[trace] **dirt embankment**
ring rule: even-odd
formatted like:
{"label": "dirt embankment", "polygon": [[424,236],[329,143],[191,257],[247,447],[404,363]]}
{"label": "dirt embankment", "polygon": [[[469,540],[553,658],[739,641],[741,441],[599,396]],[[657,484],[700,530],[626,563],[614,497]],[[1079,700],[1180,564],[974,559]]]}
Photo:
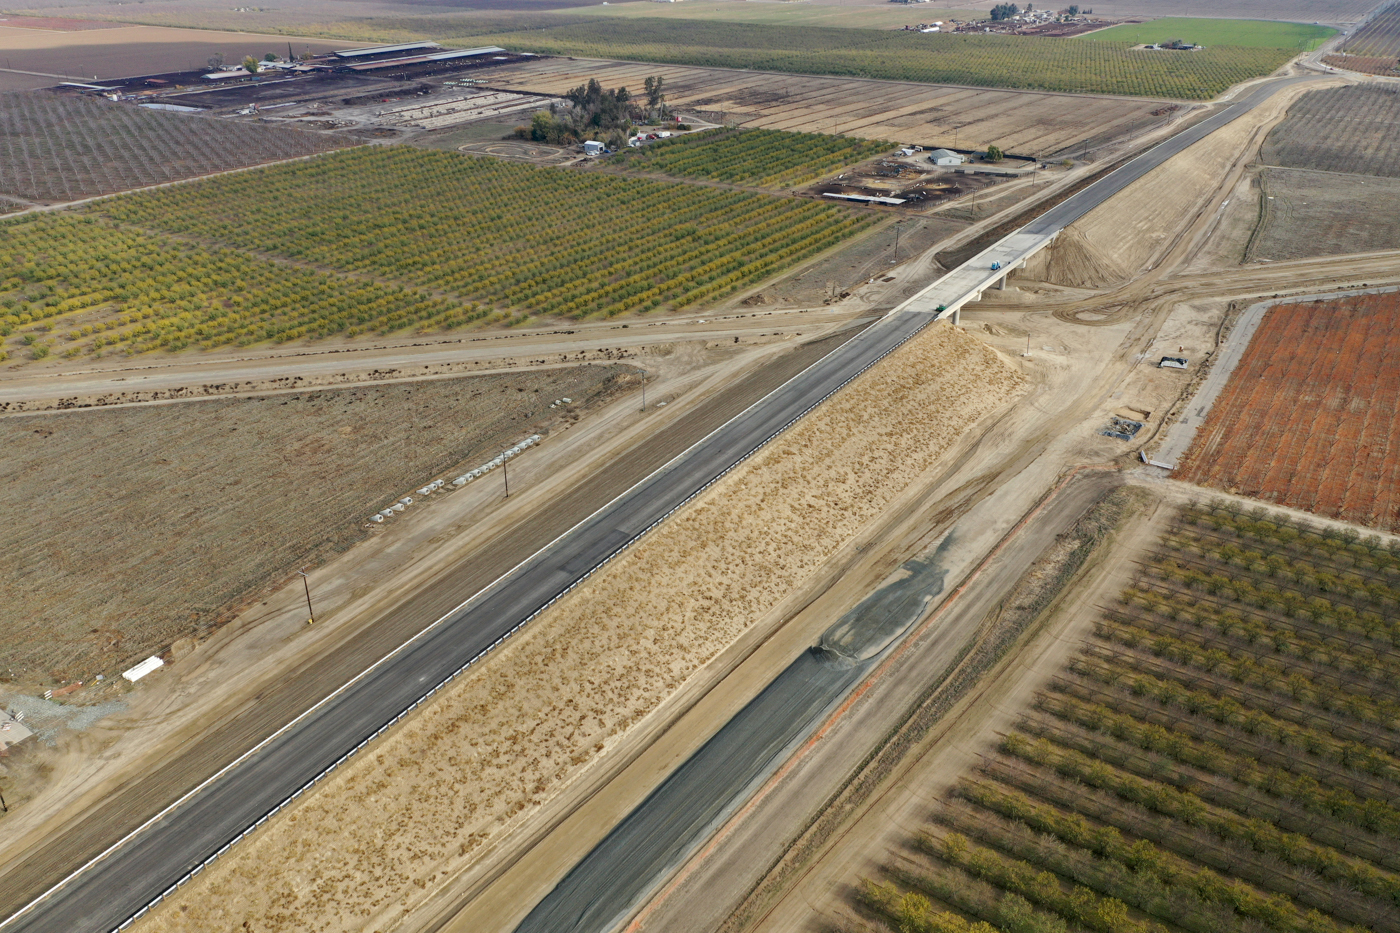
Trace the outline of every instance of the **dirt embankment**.
{"label": "dirt embankment", "polygon": [[1261,127],[1278,118],[1291,95],[1280,93],[1269,101],[1217,131],[1144,176],[1064,231],[1051,246],[1026,263],[1025,276],[1060,285],[1084,288],[1102,288],[1120,284],[1161,255],[1196,214],[1203,200],[1215,190],[1246,148],[1257,146]]}
{"label": "dirt embankment", "polygon": [[484,841],[499,835],[564,787],[804,580],[976,424],[1020,395],[1025,381],[988,347],[951,328],[934,327],[900,349],[559,604],[479,668],[277,820],[207,870],[143,922],[148,931],[236,929],[246,921],[253,930],[388,930],[437,886],[469,864]]}

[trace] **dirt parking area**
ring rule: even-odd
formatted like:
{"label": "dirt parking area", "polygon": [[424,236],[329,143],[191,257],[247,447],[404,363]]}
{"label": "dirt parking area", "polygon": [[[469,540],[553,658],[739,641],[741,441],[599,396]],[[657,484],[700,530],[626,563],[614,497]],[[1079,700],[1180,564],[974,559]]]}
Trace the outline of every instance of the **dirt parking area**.
{"label": "dirt parking area", "polygon": [[557,95],[595,78],[605,87],[627,86],[637,93],[648,75],[662,75],[672,109],[708,120],[759,128],[839,134],[906,143],[974,148],[994,143],[1008,153],[1048,155],[1076,147],[1084,139],[1127,130],[1140,131],[1167,116],[1153,117],[1159,101],[934,86],[914,83],[778,74],[692,67],[559,58],[505,67],[491,73],[490,86]]}
{"label": "dirt parking area", "polygon": [[[255,595],[285,581],[300,566],[319,563],[372,533],[368,517],[435,478],[489,460],[503,443],[548,430],[632,385],[632,367],[606,364],[247,398],[0,418],[0,443],[8,453],[0,464],[0,499],[12,514],[37,516],[39,520],[7,523],[0,538],[8,563],[0,625],[9,635],[0,646],[0,676],[20,692],[82,680],[90,684],[69,700],[93,703],[108,696],[115,675],[141,657],[169,651],[175,641],[207,635]],[[105,674],[109,687],[91,687],[97,674]],[[563,396],[573,402],[550,409]]]}

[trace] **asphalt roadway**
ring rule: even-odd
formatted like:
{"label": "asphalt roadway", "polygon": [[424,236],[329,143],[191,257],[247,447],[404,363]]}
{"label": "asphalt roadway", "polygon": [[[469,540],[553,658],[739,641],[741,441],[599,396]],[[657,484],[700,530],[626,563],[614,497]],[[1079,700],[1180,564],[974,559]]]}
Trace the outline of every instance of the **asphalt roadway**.
{"label": "asphalt roadway", "polygon": [[931,322],[931,315],[899,315],[881,320],[772,392],[571,530],[295,723],[180,806],[0,926],[17,933],[106,933],[124,923],[196,868],[473,661],[477,659],[593,571],[791,423]]}
{"label": "asphalt roadway", "polygon": [[941,563],[953,537],[950,533],[929,555],[906,561],[890,579],[831,626],[813,648],[800,655],[757,696],[675,771],[559,882],[516,928],[516,933],[602,933],[612,929],[735,811],[793,752],[895,643],[927,613],[931,601],[942,592],[947,573]]}
{"label": "asphalt roadway", "polygon": [[[106,933],[125,922],[202,863],[403,714],[433,690],[490,649],[607,560],[819,402],[929,323],[934,316],[917,311],[885,318],[761,400],[554,542],[299,720],[182,805],[122,843],[118,849],[70,877],[61,886],[0,923],[1,930],[30,933]],[[1072,222],[1178,152],[1248,110],[1282,87],[1305,77],[1265,83],[1214,116],[1169,139],[1048,212],[1022,231],[1041,232]]]}
{"label": "asphalt roadway", "polygon": [[[903,565],[912,575],[883,586],[827,631],[819,645],[799,657],[638,805],[542,899],[516,928],[516,933],[607,933],[615,928],[741,805],[865,675],[876,662],[923,614],[923,602],[942,589],[942,575],[925,585],[909,586],[928,570],[937,570],[939,553],[950,543],[951,535],[931,557]],[[1249,110],[1290,81],[1267,83],[1217,114],[1166,141],[1067,200],[1015,234],[1053,235],[1163,162]],[[873,646],[861,651],[843,643],[853,638]]]}

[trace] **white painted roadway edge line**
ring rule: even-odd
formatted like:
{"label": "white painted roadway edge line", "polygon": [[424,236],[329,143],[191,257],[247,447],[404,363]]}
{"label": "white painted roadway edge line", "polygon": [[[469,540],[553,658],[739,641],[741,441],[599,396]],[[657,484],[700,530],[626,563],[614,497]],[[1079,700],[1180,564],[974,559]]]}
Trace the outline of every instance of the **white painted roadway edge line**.
{"label": "white painted roadway edge line", "polygon": [[[504,581],[611,506],[675,464],[778,392],[806,374],[828,357],[827,353],[731,418],[548,543],[368,667],[333,692],[286,724],[43,892],[19,910],[0,922],[0,930],[10,926],[66,886],[299,724],[399,653],[403,651],[474,602],[484,597]],[[927,323],[908,335],[796,417],[685,500],[682,505],[738,465],[782,431],[924,329]],[[488,647],[357,746],[357,750],[398,722],[412,709],[490,651]],[[656,526],[664,517],[619,547],[596,566],[512,629],[512,633],[576,586],[616,554]],[[245,829],[199,866],[200,870],[267,820],[265,814],[260,821]],[[334,764],[300,788],[268,813],[275,813],[335,768]],[[163,893],[115,929],[124,930],[164,898]],[[857,341],[868,329],[850,339]],[[191,871],[176,886],[193,876]]]}
{"label": "white painted roadway edge line", "polygon": [[[558,593],[516,625],[489,647],[469,660],[378,729],[371,738],[376,738],[403,719],[410,713],[501,644],[518,630],[534,619],[633,544],[662,523],[673,514],[720,480],[730,472],[751,457],[778,436],[878,363],[895,350],[921,332],[934,321],[931,319],[893,345],[808,407],[777,429],[703,485],[699,487],[644,529],[616,548],[564,589]],[[357,746],[303,785],[260,818],[257,822],[247,828],[234,839],[188,872],[178,881],[151,901],[113,930],[112,933],[120,933],[174,892],[238,842],[245,838],[269,819],[290,804],[306,790],[326,777],[359,750],[367,746],[370,740],[366,739]],[[641,480],[638,485],[656,475],[659,469]],[[734,418],[740,417],[755,406],[751,405]],[[717,431],[736,420],[731,419],[715,430]],[[682,456],[698,445],[693,445],[678,456]],[[660,469],[664,469],[676,461],[674,459]],[[785,383],[773,391],[784,388]],[[793,379],[803,374],[798,372]]]}

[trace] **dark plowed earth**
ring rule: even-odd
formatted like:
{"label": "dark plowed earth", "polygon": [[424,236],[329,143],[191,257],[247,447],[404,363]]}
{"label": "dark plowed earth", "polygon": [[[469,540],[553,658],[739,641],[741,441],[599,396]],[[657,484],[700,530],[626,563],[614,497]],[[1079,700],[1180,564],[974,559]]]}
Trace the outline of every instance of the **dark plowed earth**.
{"label": "dark plowed earth", "polygon": [[277,685],[191,744],[160,768],[113,793],[0,874],[0,916],[5,918],[180,796],[497,578],[722,424],[860,332],[868,320],[832,336],[797,347],[729,387],[593,474],[583,476],[571,490],[523,517],[408,600],[301,670],[291,671]]}

